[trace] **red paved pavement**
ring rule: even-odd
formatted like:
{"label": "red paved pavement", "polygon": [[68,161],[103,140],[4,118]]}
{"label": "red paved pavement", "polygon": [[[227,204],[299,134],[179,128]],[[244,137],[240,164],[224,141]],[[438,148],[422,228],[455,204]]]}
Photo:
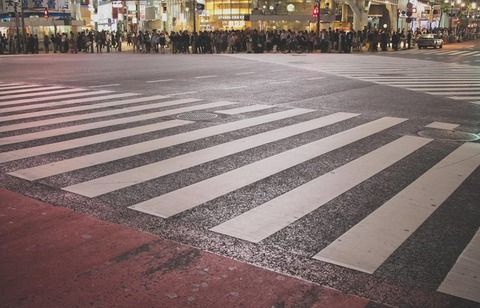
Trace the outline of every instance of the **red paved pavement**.
{"label": "red paved pavement", "polygon": [[339,307],[360,308],[369,304],[368,300],[340,292],[206,252],[119,225],[107,222],[60,207],[55,207],[0,188],[0,307],[212,307]]}

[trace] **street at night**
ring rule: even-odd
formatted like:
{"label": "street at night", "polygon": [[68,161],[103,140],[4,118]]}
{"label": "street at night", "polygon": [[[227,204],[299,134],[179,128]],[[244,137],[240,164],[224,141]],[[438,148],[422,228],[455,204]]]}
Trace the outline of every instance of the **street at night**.
{"label": "street at night", "polygon": [[[289,278],[294,278],[365,300],[367,307],[480,307],[480,141],[480,42],[472,41],[436,49],[414,49],[373,53],[283,54],[136,54],[132,53],[9,55],[0,56],[0,175],[2,192],[23,196],[113,224],[215,255],[218,259],[246,264]],[[20,211],[21,203],[10,203],[2,196],[0,238],[0,273],[11,273],[19,244],[11,239],[31,222],[23,216],[23,225],[17,225],[12,209]],[[43,288],[33,288],[33,293],[1,295],[8,307],[41,307]],[[158,307],[205,307],[178,291],[164,295],[165,302],[151,305]],[[225,298],[210,307],[255,307],[252,303],[229,302]],[[15,278],[7,275],[0,283],[5,291]],[[352,307],[347,301],[317,307]],[[316,307],[311,304],[284,303],[285,307]],[[264,280],[265,284],[283,283],[280,279]],[[126,252],[142,253],[134,244]],[[68,307],[68,300],[52,306]],[[78,303],[96,302],[93,296]],[[236,297],[248,296],[240,290]]]}

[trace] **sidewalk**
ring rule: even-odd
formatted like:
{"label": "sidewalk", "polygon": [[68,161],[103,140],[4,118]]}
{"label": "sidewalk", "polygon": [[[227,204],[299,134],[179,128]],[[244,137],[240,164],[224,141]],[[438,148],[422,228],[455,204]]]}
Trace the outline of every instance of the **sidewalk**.
{"label": "sidewalk", "polygon": [[0,307],[7,307],[182,307],[346,307],[353,308],[382,306],[359,297],[343,294],[338,291],[199,250],[195,248],[166,240],[119,225],[107,222],[63,208],[49,205],[0,188]]}

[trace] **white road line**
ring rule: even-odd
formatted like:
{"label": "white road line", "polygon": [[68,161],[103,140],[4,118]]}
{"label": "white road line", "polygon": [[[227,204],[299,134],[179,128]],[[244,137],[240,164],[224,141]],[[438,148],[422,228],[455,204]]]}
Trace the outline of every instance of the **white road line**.
{"label": "white road line", "polygon": [[255,162],[222,174],[196,183],[154,198],[131,206],[128,208],[161,217],[166,218],[197,206],[240,188],[304,162],[331,151],[364,138],[405,121],[407,119],[391,118],[383,118],[331,136],[316,141]]}
{"label": "white road line", "polygon": [[455,50],[453,51],[449,51],[443,53],[446,55],[450,55],[454,53],[455,53],[459,52]]}
{"label": "white road line", "polygon": [[428,88],[418,87],[406,87],[406,89],[411,90],[421,91],[434,92],[441,94],[450,91],[455,91],[451,93],[459,94],[470,93],[468,92],[463,92],[461,91],[472,90],[476,90],[480,91],[480,85],[477,87],[473,87],[461,88],[455,87],[457,88],[443,87]]}
{"label": "white road line", "polygon": [[196,79],[201,79],[214,78],[219,76],[216,75],[206,75],[202,76],[198,76],[194,77]]}
{"label": "white road line", "polygon": [[417,150],[432,140],[420,137],[404,136],[319,177],[284,194],[215,227],[209,230],[257,243],[280,230],[356,186]]}
{"label": "white road line", "polygon": [[[0,91],[9,90],[20,89],[33,88],[42,87],[42,86],[34,84],[24,85],[26,84],[3,84],[5,85],[0,85]],[[1,91],[0,93],[2,93]]]}
{"label": "white road line", "polygon": [[[12,95],[0,96],[0,100],[14,99],[31,97],[36,96],[41,96],[57,94],[70,93],[77,92],[86,91],[89,89],[79,88],[71,88],[69,89],[58,90],[52,91],[39,92],[31,93],[18,94]],[[8,102],[2,102],[2,105],[8,104]]]}
{"label": "white road line", "polygon": [[247,86],[234,86],[232,87],[218,88],[220,90],[228,90],[241,89],[249,87]]}
{"label": "white road line", "polygon": [[[69,112],[73,112],[90,110],[108,107],[119,107],[123,105],[132,103],[143,102],[143,98],[139,98],[137,99],[132,99],[116,101],[86,105],[69,107],[61,108],[50,110],[46,110],[19,114],[0,117],[0,122],[7,121],[23,119],[31,118],[33,117],[48,116],[57,114],[61,114]],[[133,95],[132,92],[128,94]]]}
{"label": "white road line", "polygon": [[114,91],[104,90],[100,90],[96,91],[92,91],[88,92],[88,91],[78,93],[74,93],[61,95],[51,96],[47,96],[32,98],[16,100],[4,102],[0,102],[0,106],[10,106],[23,104],[28,103],[33,103],[53,100],[66,99],[78,97],[98,95],[101,94],[111,93]]}
{"label": "white road line", "polygon": [[313,77],[309,78],[304,79],[310,81],[325,79],[327,77]]}
{"label": "white road line", "polygon": [[235,75],[240,76],[255,74],[255,72],[238,72],[240,73],[235,73]]}
{"label": "white road line", "polygon": [[[293,109],[290,110],[253,118],[238,121],[209,127],[193,131],[130,145],[74,158],[31,168],[19,170],[9,174],[29,180],[36,180],[50,176],[100,164],[160,149],[167,147],[184,143],[244,128],[262,124],[266,121],[274,121],[313,111],[306,109]],[[213,103],[203,105],[203,109],[224,106],[228,105],[227,101],[222,103]],[[201,110],[201,107],[196,108]]]}
{"label": "white road line", "polygon": [[[185,112],[201,109],[201,106],[185,107],[138,115],[136,116],[125,117],[90,123],[76,125],[55,129],[44,130],[36,132],[0,138],[0,145],[4,145],[34,140],[51,137],[59,136],[89,130],[124,124],[133,123],[162,117]],[[176,100],[177,104],[185,103],[185,100]],[[189,100],[193,102],[198,100]]]}
{"label": "white road line", "polygon": [[89,88],[97,88],[108,87],[112,87],[119,86],[121,85],[117,83],[115,84],[107,84],[103,85],[89,86]]}
{"label": "white road line", "polygon": [[293,81],[289,80],[285,80],[281,81],[272,81],[269,83],[273,85],[280,84],[290,83]]}
{"label": "white road line", "polygon": [[474,236],[460,256],[441,284],[437,291],[479,303],[480,303],[480,229],[478,229]]}
{"label": "white road line", "polygon": [[460,87],[464,89],[468,89],[473,86],[480,86],[480,83],[475,84],[469,83],[464,83],[466,84],[461,83],[461,84],[456,83],[452,84],[419,84],[414,83],[410,84],[403,84],[399,85],[395,84],[391,84],[389,85],[400,86],[405,86],[418,88],[419,89],[432,87],[430,88],[443,88],[447,86],[454,85],[457,87]]}
{"label": "white road line", "polygon": [[[448,98],[456,100],[480,100],[480,95],[476,96],[449,96]],[[460,94],[458,93],[453,93],[456,94]]]}
{"label": "white road line", "polygon": [[5,91],[1,91],[0,94],[0,99],[1,99],[3,95],[12,94],[18,94],[30,92],[41,93],[45,91],[59,89],[66,88],[62,86],[51,86],[49,87],[32,88],[22,89],[18,89]]}
{"label": "white road line", "polygon": [[434,90],[436,91],[431,91],[425,92],[425,93],[433,95],[470,95],[474,95],[478,94],[479,96],[476,97],[476,99],[480,99],[480,91],[474,91],[464,92],[458,91],[448,92],[444,92],[440,90]]}
{"label": "white road line", "polygon": [[462,183],[480,164],[480,144],[464,143],[408,186],[329,245],[313,258],[371,274],[377,270],[385,260],[427,220],[430,216]]}
{"label": "white road line", "polygon": [[470,52],[468,51],[458,51],[456,52],[450,53],[450,55],[459,55]]}
{"label": "white road line", "polygon": [[372,79],[380,81],[391,82],[397,82],[414,83],[412,82],[427,83],[431,82],[434,83],[441,82],[470,81],[480,82],[480,78],[438,78],[434,79],[430,78],[416,78],[408,77],[404,76],[406,77],[394,78],[390,78],[392,77],[387,78],[375,77],[363,77],[363,79]]}
{"label": "white road line", "polygon": [[146,81],[146,83],[154,83],[167,82],[174,81],[174,79],[160,79],[162,80],[158,80]]}
{"label": "white road line", "polygon": [[84,146],[91,145],[123,138],[161,130],[189,124],[194,122],[179,120],[172,120],[168,121],[119,130],[96,135],[72,139],[70,140],[53,143],[27,148],[0,153],[0,163],[8,162],[30,157],[42,155],[76,148]]}
{"label": "white road line", "polygon": [[[76,121],[123,114],[139,111],[148,111],[148,110],[171,106],[199,101],[199,99],[181,99],[179,100],[169,101],[137,106],[95,112],[84,114],[58,117],[50,119],[27,122],[8,125],[0,126],[0,132],[5,132],[36,127]],[[153,101],[165,98],[164,96],[154,96],[152,97],[145,97],[134,99],[132,99],[140,102]]]}
{"label": "white road line", "polygon": [[424,127],[431,128],[441,129],[448,130],[452,130],[461,125],[458,124],[441,122],[433,122],[429,124]]}
{"label": "white road line", "polygon": [[477,53],[477,51],[471,51],[473,52],[469,52],[462,55],[463,56],[468,56],[473,55]]}
{"label": "white road line", "polygon": [[54,102],[44,103],[29,105],[17,106],[6,108],[0,108],[0,112],[2,113],[20,111],[32,109],[44,108],[49,107],[61,106],[80,103],[96,101],[100,101],[112,99],[122,98],[134,96],[139,94],[133,93],[117,93],[119,94],[114,94],[102,96],[89,97],[85,98],[76,99],[61,101]]}
{"label": "white road line", "polygon": [[215,113],[225,114],[229,115],[233,115],[243,113],[257,111],[268,109],[275,107],[276,106],[270,105],[255,104],[255,105],[244,106],[242,107],[224,110],[215,111]]}
{"label": "white road line", "polygon": [[331,115],[265,132],[207,148],[143,166],[73,185],[61,189],[89,197],[94,197],[169,174],[237,153],[269,143],[273,142],[326,126],[358,116],[358,114],[344,113],[336,113]]}
{"label": "white road line", "polygon": [[194,94],[198,92],[196,91],[188,91],[184,92],[180,92],[174,93],[165,94],[165,95],[170,96],[188,95]]}
{"label": "white road line", "polygon": [[19,83],[5,83],[0,85],[0,90],[12,88],[11,87],[17,88],[15,87],[35,87],[40,85],[29,84]]}

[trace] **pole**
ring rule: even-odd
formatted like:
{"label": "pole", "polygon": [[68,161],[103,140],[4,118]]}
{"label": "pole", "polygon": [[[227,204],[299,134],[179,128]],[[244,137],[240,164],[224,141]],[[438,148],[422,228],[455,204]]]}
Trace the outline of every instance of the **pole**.
{"label": "pole", "polygon": [[196,30],[196,7],[197,5],[196,0],[193,0],[193,13],[192,11],[193,15],[193,31],[195,34]]}
{"label": "pole", "polygon": [[317,1],[317,5],[318,11],[316,25],[316,29],[317,37],[320,37],[320,2],[322,1],[318,0]]}
{"label": "pole", "polygon": [[16,32],[17,40],[16,53],[20,53],[20,39],[19,22],[19,17],[18,10],[17,5],[18,7],[18,1],[15,1],[14,4],[15,21],[16,25]]}
{"label": "pole", "polygon": [[24,17],[23,3],[19,2],[21,3],[21,22],[22,30],[23,46],[24,52],[27,53],[26,42],[26,33]]}

